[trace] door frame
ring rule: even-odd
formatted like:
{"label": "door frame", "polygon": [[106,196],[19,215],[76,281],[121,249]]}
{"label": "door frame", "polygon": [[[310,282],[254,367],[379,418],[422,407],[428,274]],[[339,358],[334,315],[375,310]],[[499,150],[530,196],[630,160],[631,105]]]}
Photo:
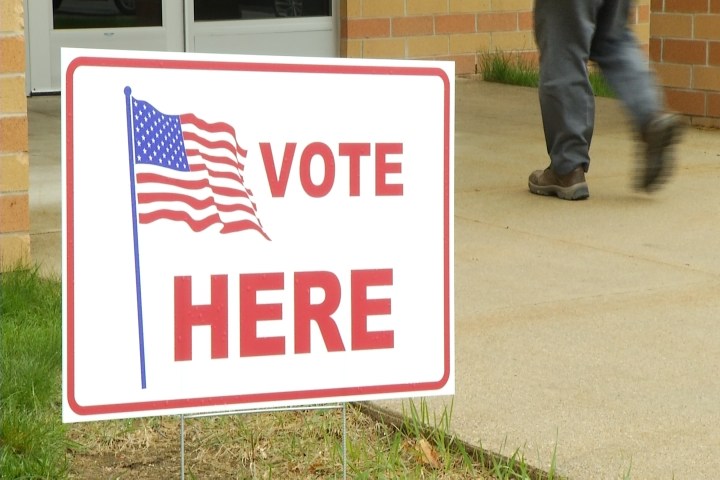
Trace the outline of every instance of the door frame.
{"label": "door frame", "polygon": [[[163,26],[154,27],[102,28],[66,30],[53,30],[52,25],[53,20],[52,1],[26,2],[25,14],[26,36],[26,95],[58,93],[61,87],[60,70],[60,48],[65,47],[134,50],[178,51],[216,53],[279,55],[325,56],[336,57],[340,53],[339,0],[331,0],[331,17],[319,17],[199,22],[194,22],[194,0],[162,0],[163,16]],[[199,41],[209,48],[197,48]],[[266,48],[256,48],[259,44]]]}
{"label": "door frame", "polygon": [[26,46],[27,54],[26,89],[28,94],[54,93],[60,91],[60,49],[64,47],[139,50],[183,51],[184,45],[184,14],[182,6],[177,0],[162,0],[163,25],[154,27],[98,28],[58,30],[53,29],[53,13],[52,2],[48,1],[25,2]]}
{"label": "door frame", "polygon": [[[206,21],[194,22],[194,0],[184,0],[185,8],[185,52],[242,54],[322,56],[337,57],[340,51],[339,24],[339,0],[331,0],[331,15],[327,17],[307,17],[249,20]],[[282,40],[274,41],[274,36],[293,36],[293,42],[282,45]],[[206,48],[209,43],[215,48]],[[215,43],[212,39],[219,39]]]}

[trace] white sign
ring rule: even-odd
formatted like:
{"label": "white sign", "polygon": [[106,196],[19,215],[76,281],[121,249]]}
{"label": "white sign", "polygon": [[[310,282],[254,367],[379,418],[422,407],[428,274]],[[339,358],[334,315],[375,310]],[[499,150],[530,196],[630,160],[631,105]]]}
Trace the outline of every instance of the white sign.
{"label": "white sign", "polygon": [[63,418],[67,422],[164,414],[208,412],[454,393],[453,268],[453,194],[454,64],[446,62],[319,59],[68,49],[62,51],[64,331]]}

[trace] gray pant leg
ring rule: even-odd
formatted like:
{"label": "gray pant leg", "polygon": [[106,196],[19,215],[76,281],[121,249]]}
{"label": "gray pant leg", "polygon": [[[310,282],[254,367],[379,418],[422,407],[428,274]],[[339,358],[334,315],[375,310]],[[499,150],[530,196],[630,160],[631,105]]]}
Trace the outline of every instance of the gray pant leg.
{"label": "gray pant leg", "polygon": [[608,82],[627,109],[637,130],[641,132],[646,124],[662,109],[663,99],[653,74],[649,69],[648,60],[639,48],[637,41],[627,23],[629,8],[629,0],[609,0],[604,2],[598,14],[596,31],[591,45],[590,58],[598,64]]}
{"label": "gray pant leg", "polygon": [[594,125],[595,103],[587,72],[591,44],[595,28],[595,17],[601,0],[536,0],[534,9],[535,33],[540,55],[540,72],[539,97],[547,150],[550,157],[552,170],[563,176],[581,165],[586,172],[589,166],[589,151]]}

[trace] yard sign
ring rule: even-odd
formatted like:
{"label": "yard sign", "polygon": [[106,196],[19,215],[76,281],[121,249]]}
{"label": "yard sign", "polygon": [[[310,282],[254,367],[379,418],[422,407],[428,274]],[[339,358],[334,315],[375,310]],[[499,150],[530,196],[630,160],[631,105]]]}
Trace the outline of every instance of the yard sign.
{"label": "yard sign", "polygon": [[166,414],[195,413],[454,393],[453,270],[453,187],[454,69],[449,62],[372,61],[64,49],[62,99],[63,155],[63,417],[66,422]]}

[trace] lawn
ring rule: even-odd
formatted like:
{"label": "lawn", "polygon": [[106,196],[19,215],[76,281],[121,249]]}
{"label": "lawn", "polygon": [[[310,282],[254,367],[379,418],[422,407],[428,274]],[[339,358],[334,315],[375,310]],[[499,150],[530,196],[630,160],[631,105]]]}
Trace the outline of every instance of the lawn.
{"label": "lawn", "polygon": [[[249,413],[184,419],[184,456],[185,478],[343,478],[344,452],[347,478],[525,479],[558,478],[553,467],[549,473],[537,471],[528,465],[520,450],[506,455],[489,453],[455,439],[449,431],[452,410],[444,412],[439,419],[431,416],[424,400],[407,400],[402,416],[381,411],[368,404],[346,404],[344,408],[325,408]],[[61,422],[62,396],[62,288],[58,280],[41,277],[36,270],[20,269],[0,275],[0,364],[0,478],[17,479],[180,478],[181,417],[169,416],[69,424]]]}

